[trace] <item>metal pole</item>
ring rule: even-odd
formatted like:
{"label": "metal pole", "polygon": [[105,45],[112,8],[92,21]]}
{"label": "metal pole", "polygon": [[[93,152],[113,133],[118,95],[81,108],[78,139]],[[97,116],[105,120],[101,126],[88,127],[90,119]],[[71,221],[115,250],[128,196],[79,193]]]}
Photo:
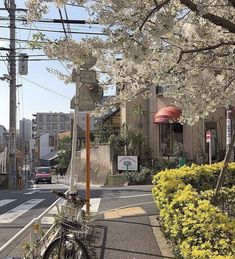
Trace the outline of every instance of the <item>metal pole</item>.
{"label": "metal pole", "polygon": [[16,9],[15,0],[10,0],[10,5],[7,9],[9,13],[10,23],[10,50],[9,55],[10,77],[11,77],[10,84],[10,99],[9,108],[10,112],[9,121],[9,166],[8,181],[8,185],[9,189],[16,189],[16,62],[15,58],[16,54],[15,47],[15,11]]}
{"label": "metal pole", "polygon": [[[231,119],[232,108],[233,107],[229,106],[226,112],[226,150],[228,150],[230,143],[231,145],[232,131],[232,117]],[[233,161],[234,153],[233,149],[232,147],[231,153],[229,159],[231,161]]]}
{"label": "metal pole", "polygon": [[209,146],[209,163],[211,166],[212,162],[212,142],[211,144],[212,140],[210,137]]}
{"label": "metal pole", "polygon": [[79,90],[81,85],[80,78],[80,70],[77,70],[76,73],[76,85],[75,104],[74,115],[73,124],[73,128],[72,145],[71,164],[70,180],[70,184],[69,191],[72,192],[76,192],[77,188],[77,186],[75,186],[75,179],[74,179],[76,175],[75,172],[75,164],[77,145],[77,134],[78,116],[78,108]]}
{"label": "metal pole", "polygon": [[86,114],[86,211],[87,215],[90,215],[90,114],[88,111]]}

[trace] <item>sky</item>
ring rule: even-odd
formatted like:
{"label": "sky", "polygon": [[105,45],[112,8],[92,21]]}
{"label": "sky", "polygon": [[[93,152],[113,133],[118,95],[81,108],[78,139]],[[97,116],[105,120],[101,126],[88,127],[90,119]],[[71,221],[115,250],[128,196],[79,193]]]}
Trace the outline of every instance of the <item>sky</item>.
{"label": "sky", "polygon": [[[16,46],[18,53],[26,53],[29,55],[28,70],[28,75],[18,75],[18,62],[16,63],[17,71],[17,94],[17,128],[19,128],[19,121],[23,118],[31,119],[33,118],[32,114],[39,112],[61,112],[70,113],[70,101],[75,93],[75,84],[65,84],[55,76],[47,71],[47,68],[57,69],[65,74],[69,74],[62,63],[56,60],[50,60],[45,56],[31,56],[34,55],[42,55],[45,53],[41,50],[22,49],[25,48],[29,48],[27,41],[31,39],[34,33],[41,31],[48,37],[52,39],[64,37],[64,33],[56,32],[45,32],[41,30],[63,31],[62,24],[46,23],[35,22],[29,26],[20,21],[16,21],[16,39],[22,40],[24,41],[17,41]],[[9,130],[9,82],[0,80],[0,125],[4,125]],[[8,12],[0,9],[0,42],[0,47],[4,47],[9,48],[9,27],[9,21],[1,19],[2,18],[8,18]],[[88,15],[85,9],[81,7],[66,6],[67,14],[69,19],[84,20],[88,20]],[[71,25],[71,31],[82,32],[101,32],[101,26],[97,25],[81,25],[77,24],[75,25]],[[8,65],[6,59],[6,51],[0,51],[0,78],[5,74],[9,74],[8,69]],[[49,13],[42,19],[60,19],[59,10],[52,6]],[[25,8],[23,0],[16,0],[16,8]],[[72,38],[78,40],[85,35],[73,34]],[[17,12],[15,17],[25,17],[25,12]],[[61,9],[64,19],[66,19],[66,14],[64,9]],[[46,59],[48,60],[30,61],[30,59]],[[0,2],[0,8],[4,8],[3,0]]]}

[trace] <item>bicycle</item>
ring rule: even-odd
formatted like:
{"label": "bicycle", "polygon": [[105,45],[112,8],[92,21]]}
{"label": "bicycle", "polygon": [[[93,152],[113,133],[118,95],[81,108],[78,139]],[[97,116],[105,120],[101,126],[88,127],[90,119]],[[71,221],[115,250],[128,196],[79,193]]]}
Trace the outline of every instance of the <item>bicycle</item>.
{"label": "bicycle", "polygon": [[85,214],[82,208],[85,204],[86,201],[76,193],[67,194],[53,190],[52,192],[65,199],[67,204],[63,205],[62,204],[61,217],[59,220],[59,224],[58,235],[49,245],[46,249],[44,253],[42,258],[45,259],[55,258],[58,259],[90,259],[89,253],[84,241],[86,239],[86,235],[89,228],[85,223]]}

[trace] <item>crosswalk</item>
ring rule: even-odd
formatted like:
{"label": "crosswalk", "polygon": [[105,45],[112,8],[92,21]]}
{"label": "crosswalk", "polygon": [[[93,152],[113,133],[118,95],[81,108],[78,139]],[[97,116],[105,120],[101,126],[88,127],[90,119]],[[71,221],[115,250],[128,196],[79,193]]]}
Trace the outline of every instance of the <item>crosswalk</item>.
{"label": "crosswalk", "polygon": [[[11,223],[17,218],[24,214],[29,210],[37,205],[45,199],[31,199],[27,201],[14,208],[7,212],[1,215],[0,216],[0,223],[4,224],[5,223]],[[2,200],[2,204],[6,203],[5,204],[5,205],[13,201],[11,200]]]}
{"label": "crosswalk", "polygon": [[[46,200],[44,199],[29,199],[20,204],[17,201],[17,199],[4,199],[0,200],[0,224],[4,224],[15,223],[20,217],[24,217],[25,213],[33,209],[38,205],[44,201]],[[44,224],[52,224],[54,221],[54,215],[58,213],[58,212],[55,206],[42,220],[43,225]],[[91,208],[90,206],[90,211],[95,213],[98,212],[99,207],[101,199],[99,198],[94,198],[90,200]],[[5,208],[9,208],[8,212]],[[5,211],[5,213],[1,213],[1,211]],[[63,200],[61,200],[61,205],[63,202]],[[29,196],[24,196],[27,197],[31,197]]]}

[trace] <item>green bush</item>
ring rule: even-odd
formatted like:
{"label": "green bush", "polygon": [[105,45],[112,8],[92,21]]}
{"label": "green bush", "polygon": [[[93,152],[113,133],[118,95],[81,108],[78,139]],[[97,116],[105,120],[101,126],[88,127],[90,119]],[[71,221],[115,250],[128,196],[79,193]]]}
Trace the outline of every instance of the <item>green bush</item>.
{"label": "green bush", "polygon": [[[235,190],[234,186],[235,176],[235,163],[229,164],[227,175],[229,175],[226,180],[226,186],[220,193],[219,202],[220,206],[222,199],[224,212],[227,206],[227,212],[223,213],[221,206],[217,208],[210,203],[212,196],[212,191],[217,181],[222,163],[217,164],[200,166],[193,165],[190,167],[186,166],[176,169],[165,170],[156,174],[153,181],[155,185],[153,191],[155,201],[160,210],[160,215],[165,232],[171,238],[175,245],[176,252],[180,258],[200,259],[223,258],[234,258],[235,248],[235,220],[227,215],[234,215],[234,200]],[[228,194],[226,201],[222,197]]]}
{"label": "green bush", "polygon": [[154,173],[154,171],[148,168],[144,167],[139,171],[141,172],[136,171],[132,172],[133,171],[127,172],[125,172],[125,177],[126,181],[128,181],[130,185],[150,184],[152,184],[153,177]]}

